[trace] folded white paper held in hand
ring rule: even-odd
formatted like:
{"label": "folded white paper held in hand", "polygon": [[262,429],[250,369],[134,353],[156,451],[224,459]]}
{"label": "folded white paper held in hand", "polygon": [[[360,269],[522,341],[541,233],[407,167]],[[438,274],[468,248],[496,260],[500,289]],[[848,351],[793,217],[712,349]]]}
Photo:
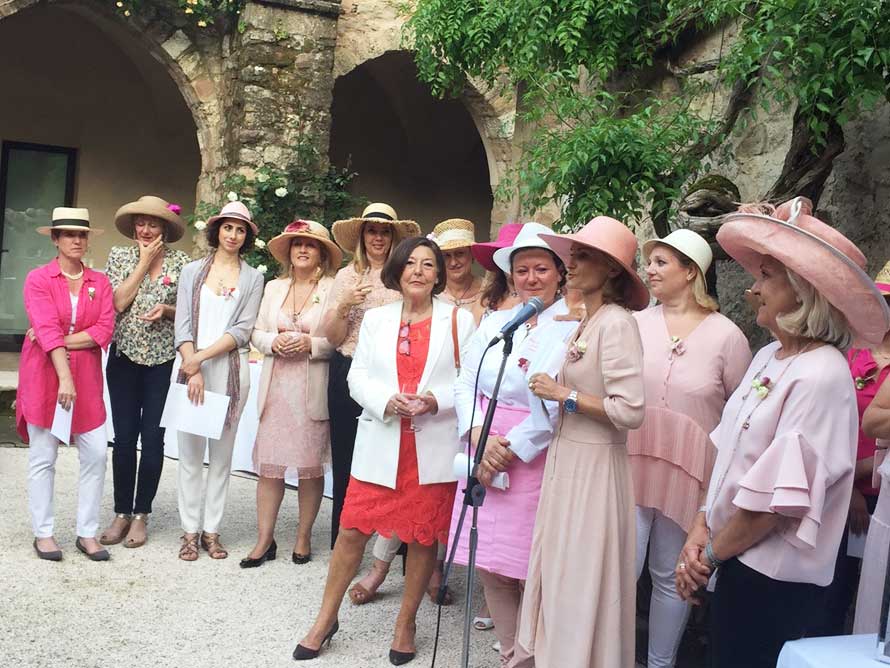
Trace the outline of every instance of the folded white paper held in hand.
{"label": "folded white paper held in hand", "polygon": [[193,404],[188,397],[186,384],[173,382],[170,386],[160,424],[163,427],[218,440],[222,432],[230,400],[229,396],[205,390],[204,395],[204,402],[201,406]]}
{"label": "folded white paper held in hand", "polygon": [[[463,480],[467,478],[468,465],[472,467],[472,463],[466,453],[457,453],[454,458],[453,469],[454,474],[459,480]],[[509,475],[505,472],[499,472],[493,476],[491,486],[501,490],[505,490],[509,488]]]}
{"label": "folded white paper held in hand", "polygon": [[73,402],[70,410],[66,410],[56,401],[52,425],[49,432],[65,444],[70,444],[73,413]]}

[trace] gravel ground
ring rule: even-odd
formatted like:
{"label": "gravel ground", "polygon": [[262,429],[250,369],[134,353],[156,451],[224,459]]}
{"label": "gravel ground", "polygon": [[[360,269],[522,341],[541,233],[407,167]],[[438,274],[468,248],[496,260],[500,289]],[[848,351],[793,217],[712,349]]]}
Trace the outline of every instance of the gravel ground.
{"label": "gravel ground", "polygon": [[[252,548],[255,536],[255,483],[250,478],[232,477],[222,540],[230,552],[228,560],[212,561],[204,552],[196,563],[184,563],[177,558],[179,529],[176,508],[176,461],[167,459],[151,522],[149,543],[137,550],[113,545],[111,562],[93,563],[74,549],[77,470],[76,448],[60,449],[56,477],[56,536],[66,555],[61,563],[42,562],[34,555],[26,495],[26,449],[1,447],[0,456],[0,584],[0,664],[1,668],[37,667],[70,668],[166,667],[199,668],[295,666],[290,652],[311,624],[321,600],[329,557],[330,500],[324,502],[314,531],[314,561],[299,567],[288,560],[297,521],[296,491],[288,490],[279,521],[279,559],[257,569],[241,570],[237,562]],[[359,608],[346,601],[340,613],[341,628],[332,645],[312,666],[389,666],[387,655],[401,592],[401,569],[397,563],[377,602]],[[443,610],[438,666],[452,668],[460,666],[463,595],[458,595],[456,604]],[[418,616],[417,658],[411,665],[430,666],[435,631],[436,607],[425,599]],[[492,632],[472,632],[471,667],[497,667]],[[113,518],[110,449],[102,516],[103,527]],[[458,571],[451,588],[456,592],[464,591],[464,569]],[[371,559],[369,547],[363,569]]]}

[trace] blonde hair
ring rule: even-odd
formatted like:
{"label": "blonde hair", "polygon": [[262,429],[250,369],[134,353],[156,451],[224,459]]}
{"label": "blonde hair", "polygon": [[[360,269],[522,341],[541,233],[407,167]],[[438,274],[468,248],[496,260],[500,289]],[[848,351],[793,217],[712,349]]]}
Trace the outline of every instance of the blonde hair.
{"label": "blonde hair", "polygon": [[[333,276],[339,268],[332,265],[332,257],[324,243],[317,241],[320,252],[320,258],[318,279],[324,276]],[[281,268],[281,272],[278,278],[292,278],[292,264],[290,258],[290,250],[293,246],[294,240],[299,238],[306,239],[313,239],[312,237],[300,235],[291,238],[284,261],[280,262]]]}
{"label": "blonde hair", "polygon": [[693,297],[698,306],[709,311],[718,311],[719,307],[718,302],[708,293],[706,281],[705,277],[701,269],[691,258],[672,246],[660,243],[656,246],[669,250],[685,268],[692,268],[695,273],[692,288]]}
{"label": "blonde hair", "polygon": [[776,323],[785,332],[791,335],[817,340],[845,350],[851,346],[853,336],[846,318],[839,310],[832,305],[807,281],[786,267],[785,270],[793,290],[797,297],[799,305],[794,311],[777,316]]}
{"label": "blonde hair", "polygon": [[[352,263],[357,274],[361,274],[366,270],[370,268],[370,263],[364,243],[364,232],[368,221],[363,222],[359,230],[358,239],[354,250]],[[388,260],[395,247],[401,240],[397,228],[393,225],[389,225],[391,232],[391,241],[390,246],[387,252],[386,260]],[[383,224],[388,224],[385,220],[378,221]]]}

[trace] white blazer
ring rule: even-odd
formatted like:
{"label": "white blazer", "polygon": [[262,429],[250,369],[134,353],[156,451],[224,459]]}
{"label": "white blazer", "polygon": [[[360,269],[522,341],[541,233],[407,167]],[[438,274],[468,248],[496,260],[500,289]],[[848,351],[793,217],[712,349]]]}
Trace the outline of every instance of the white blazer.
{"label": "white blazer", "polygon": [[[399,301],[367,311],[361,325],[358,342],[347,379],[351,396],[364,409],[359,417],[351,473],[357,479],[395,489],[397,476],[400,444],[400,417],[384,415],[389,398],[400,391],[397,372],[397,344],[403,301]],[[416,446],[420,484],[454,482],[453,458],[460,450],[453,392],[457,374],[454,363],[454,351],[451,322],[453,307],[434,297],[428,355],[417,393],[432,392],[438,403],[438,413],[418,416],[414,420],[420,431],[416,432]],[[457,307],[458,344],[463,352],[475,328],[474,319],[468,311]]]}

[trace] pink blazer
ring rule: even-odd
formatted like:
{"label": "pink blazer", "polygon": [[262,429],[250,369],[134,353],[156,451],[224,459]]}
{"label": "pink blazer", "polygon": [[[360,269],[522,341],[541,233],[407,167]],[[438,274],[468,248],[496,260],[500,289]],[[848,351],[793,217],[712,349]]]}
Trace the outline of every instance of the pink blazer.
{"label": "pink blazer", "polygon": [[[58,261],[54,260],[31,271],[26,278],[24,286],[24,305],[36,338],[34,343],[26,336],[21,353],[16,408],[16,423],[19,436],[28,443],[27,424],[50,429],[57,401],[58,379],[49,354],[55,348],[64,347],[64,337],[68,334],[71,322],[71,304],[66,277],[62,276]],[[77,392],[72,419],[72,434],[86,433],[104,424],[106,417],[103,396],[102,349],[106,349],[112,338],[115,319],[112,288],[108,279],[103,273],[85,268],[77,306],[74,333],[85,331],[99,347],[69,351],[69,363]]]}

